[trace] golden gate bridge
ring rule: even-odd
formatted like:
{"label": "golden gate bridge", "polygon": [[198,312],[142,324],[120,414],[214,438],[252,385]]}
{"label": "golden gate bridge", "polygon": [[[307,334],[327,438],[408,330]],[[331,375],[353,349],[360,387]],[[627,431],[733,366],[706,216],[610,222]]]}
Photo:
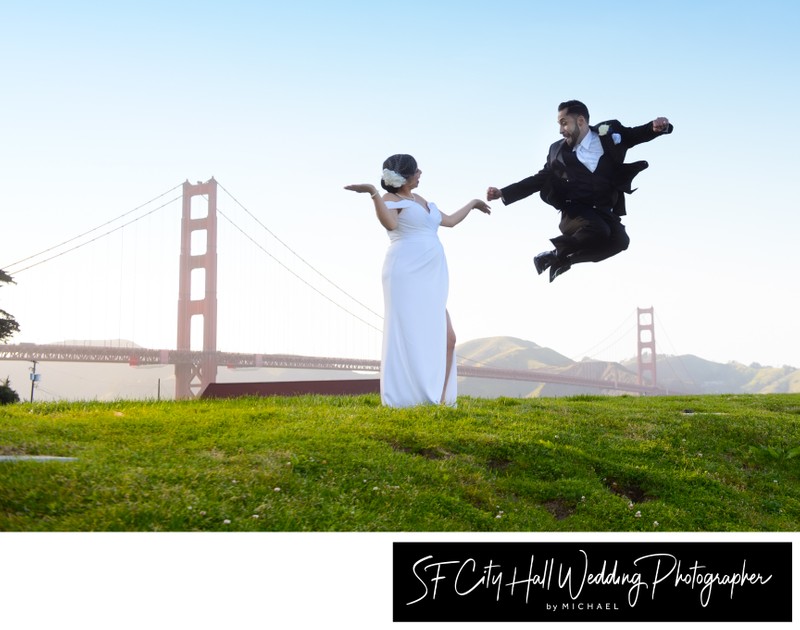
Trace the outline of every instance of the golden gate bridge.
{"label": "golden gate bridge", "polygon": [[[269,368],[331,370],[341,372],[380,372],[380,362],[372,359],[306,356],[291,354],[255,354],[217,351],[217,309],[218,277],[217,220],[220,212],[217,206],[218,182],[212,177],[208,182],[183,183],[178,293],[177,348],[173,350],[70,344],[0,344],[0,360],[42,362],[124,363],[134,366],[173,365],[175,372],[175,398],[180,399],[199,397],[217,382],[218,367],[243,368]],[[507,369],[458,362],[459,377],[552,383],[639,394],[656,395],[668,393],[656,385],[653,309],[637,310],[637,382],[632,382],[576,376],[545,369],[535,370]],[[206,210],[200,216],[194,211],[192,202],[196,196],[206,200]],[[196,349],[201,339],[192,339],[196,335],[202,338],[202,350]],[[202,321],[202,329],[195,325],[198,319]],[[41,262],[61,256],[64,251]],[[203,285],[198,288],[198,277]]]}

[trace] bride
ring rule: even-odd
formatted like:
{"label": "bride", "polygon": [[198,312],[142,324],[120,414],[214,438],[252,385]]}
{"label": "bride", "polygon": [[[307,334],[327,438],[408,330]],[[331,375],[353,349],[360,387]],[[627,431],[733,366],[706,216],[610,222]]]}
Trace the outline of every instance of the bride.
{"label": "bride", "polygon": [[357,184],[345,186],[347,190],[370,194],[379,221],[387,231],[390,241],[383,266],[384,322],[381,370],[381,396],[383,404],[393,407],[405,407],[427,403],[455,405],[457,392],[456,368],[454,359],[455,335],[446,306],[449,286],[448,268],[443,248],[437,234],[439,226],[455,227],[475,208],[489,215],[490,207],[481,199],[474,199],[452,214],[442,213],[435,205],[413,191],[418,187],[421,173],[414,158],[406,154],[395,154],[384,160],[381,187],[388,192],[381,195],[373,184]]}

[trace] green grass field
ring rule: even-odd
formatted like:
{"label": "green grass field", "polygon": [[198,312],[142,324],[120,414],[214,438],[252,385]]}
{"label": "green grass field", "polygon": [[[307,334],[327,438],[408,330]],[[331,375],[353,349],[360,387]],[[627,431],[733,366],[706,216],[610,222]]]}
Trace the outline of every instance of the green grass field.
{"label": "green grass field", "polygon": [[17,404],[0,407],[0,456],[44,455],[77,458],[73,461],[0,460],[0,531],[231,531],[650,532],[797,531],[800,527],[800,394],[678,397],[582,397],[549,399],[460,399],[457,409],[431,407],[397,410],[381,407],[378,396],[271,398],[174,402],[56,403]]}

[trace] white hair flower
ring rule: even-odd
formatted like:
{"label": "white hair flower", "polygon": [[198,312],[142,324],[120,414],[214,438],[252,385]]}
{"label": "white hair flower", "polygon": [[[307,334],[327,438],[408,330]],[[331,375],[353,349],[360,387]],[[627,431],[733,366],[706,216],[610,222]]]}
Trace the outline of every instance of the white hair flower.
{"label": "white hair flower", "polygon": [[400,187],[406,182],[406,178],[399,174],[394,171],[387,169],[383,169],[383,173],[382,178],[383,182],[388,186],[396,188]]}

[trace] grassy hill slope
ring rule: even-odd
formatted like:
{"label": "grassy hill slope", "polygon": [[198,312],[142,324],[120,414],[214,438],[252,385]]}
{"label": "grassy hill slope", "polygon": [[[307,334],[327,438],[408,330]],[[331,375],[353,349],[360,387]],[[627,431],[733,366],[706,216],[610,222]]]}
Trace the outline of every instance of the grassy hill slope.
{"label": "grassy hill slope", "polygon": [[[462,397],[457,408],[425,407],[397,411],[380,406],[378,396],[273,398],[178,402],[44,403],[0,406],[0,531],[797,531],[800,516],[800,394],[781,395],[678,397],[590,397],[486,400]],[[72,457],[75,461],[30,461],[36,455]]]}

